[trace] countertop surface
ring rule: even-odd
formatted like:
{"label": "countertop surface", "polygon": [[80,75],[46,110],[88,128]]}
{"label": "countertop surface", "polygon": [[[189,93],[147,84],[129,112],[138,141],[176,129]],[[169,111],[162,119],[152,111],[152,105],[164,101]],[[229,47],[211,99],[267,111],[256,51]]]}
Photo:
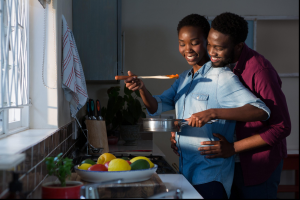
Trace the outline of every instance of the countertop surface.
{"label": "countertop surface", "polygon": [[[194,188],[187,180],[182,174],[157,174],[165,185],[168,190],[176,189],[180,189],[183,191],[182,198],[185,199],[203,199],[203,198]],[[34,199],[41,199],[42,194],[41,193],[41,187],[38,187],[37,191],[35,193],[32,197]],[[49,181],[53,181],[52,179],[50,180],[48,176]],[[48,182],[46,179],[45,182]]]}
{"label": "countertop surface", "polygon": [[[122,145],[126,142],[122,141],[119,141],[118,144],[114,145],[109,145],[109,151],[110,153],[119,154],[125,154],[140,155],[144,155],[146,156],[151,154],[154,156],[161,156],[165,157],[165,155],[153,142],[153,140],[137,140],[136,142],[136,146],[126,146]],[[142,151],[137,151],[137,150],[141,150]]]}
{"label": "countertop surface", "polygon": [[183,191],[182,198],[185,199],[203,199],[203,198],[194,188],[187,180],[182,174],[157,174],[165,185],[167,190],[176,189],[180,189]]}

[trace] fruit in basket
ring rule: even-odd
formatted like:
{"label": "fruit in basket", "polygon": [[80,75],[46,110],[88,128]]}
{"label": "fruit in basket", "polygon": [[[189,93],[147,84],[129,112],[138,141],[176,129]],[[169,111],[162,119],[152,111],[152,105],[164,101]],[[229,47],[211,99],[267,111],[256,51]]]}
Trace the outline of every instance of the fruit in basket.
{"label": "fruit in basket", "polygon": [[150,168],[150,165],[147,160],[142,159],[138,159],[140,160],[137,160],[130,165],[131,166],[131,170],[135,170],[148,169]]}
{"label": "fruit in basket", "polygon": [[90,166],[88,169],[88,171],[108,171],[108,169],[102,164],[97,164]]}
{"label": "fruit in basket", "polygon": [[87,169],[93,165],[86,163],[81,164],[78,168],[78,169],[85,170],[89,170]]}
{"label": "fruit in basket", "polygon": [[110,161],[109,161],[105,163],[104,165],[108,170],[108,168]]}
{"label": "fruit in basket", "polygon": [[153,168],[154,166],[154,165],[149,159],[149,158],[142,156],[138,156],[133,158],[129,161],[132,163],[133,163],[138,160],[142,159],[148,161],[149,165],[150,163],[150,168]]}
{"label": "fruit in basket", "polygon": [[131,167],[127,161],[122,159],[116,158],[118,159],[115,159],[111,160],[108,166],[108,171],[127,171],[131,170]]}
{"label": "fruit in basket", "polygon": [[82,164],[86,163],[89,164],[94,165],[97,163],[95,162],[94,161],[90,159],[85,159],[87,160],[84,160],[80,163]]}
{"label": "fruit in basket", "polygon": [[113,154],[109,153],[104,153],[98,158],[97,163],[98,164],[105,164],[105,163],[114,159],[116,159],[116,158]]}
{"label": "fruit in basket", "polygon": [[129,160],[131,159],[128,157],[123,157],[120,159]]}

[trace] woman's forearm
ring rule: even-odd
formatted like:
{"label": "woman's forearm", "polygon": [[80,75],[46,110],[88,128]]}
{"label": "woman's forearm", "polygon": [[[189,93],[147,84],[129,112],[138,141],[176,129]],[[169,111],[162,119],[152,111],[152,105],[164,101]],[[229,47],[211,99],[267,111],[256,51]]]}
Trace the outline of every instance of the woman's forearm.
{"label": "woman's forearm", "polygon": [[232,108],[224,109],[226,108],[217,109],[213,109],[213,118],[218,119],[234,120],[239,121],[248,122],[255,121],[259,121],[266,120],[268,116],[267,112],[261,109],[256,107],[249,104],[244,105],[244,106],[236,108]]}
{"label": "woman's forearm", "polygon": [[158,104],[156,100],[149,92],[146,88],[145,85],[140,89],[139,90],[140,94],[144,104],[149,112],[152,114],[156,112],[158,107]]}

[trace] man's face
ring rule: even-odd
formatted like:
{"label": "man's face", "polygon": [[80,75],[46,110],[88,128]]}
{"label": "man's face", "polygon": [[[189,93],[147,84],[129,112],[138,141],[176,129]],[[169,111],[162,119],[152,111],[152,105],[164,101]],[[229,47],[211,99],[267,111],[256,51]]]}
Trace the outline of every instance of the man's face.
{"label": "man's face", "polygon": [[223,67],[233,62],[234,60],[234,44],[230,38],[230,36],[219,32],[211,28],[207,39],[208,43],[207,48],[208,52],[211,57],[211,59],[213,67]]}

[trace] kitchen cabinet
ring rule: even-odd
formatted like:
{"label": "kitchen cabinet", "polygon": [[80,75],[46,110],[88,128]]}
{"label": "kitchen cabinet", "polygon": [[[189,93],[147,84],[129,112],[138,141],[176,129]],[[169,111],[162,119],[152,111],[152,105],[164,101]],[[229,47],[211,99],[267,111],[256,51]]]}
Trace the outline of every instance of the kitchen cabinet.
{"label": "kitchen cabinet", "polygon": [[72,2],[73,32],[86,80],[89,81],[115,80],[114,76],[120,75],[122,68],[122,59],[121,14],[121,0],[73,0]]}

